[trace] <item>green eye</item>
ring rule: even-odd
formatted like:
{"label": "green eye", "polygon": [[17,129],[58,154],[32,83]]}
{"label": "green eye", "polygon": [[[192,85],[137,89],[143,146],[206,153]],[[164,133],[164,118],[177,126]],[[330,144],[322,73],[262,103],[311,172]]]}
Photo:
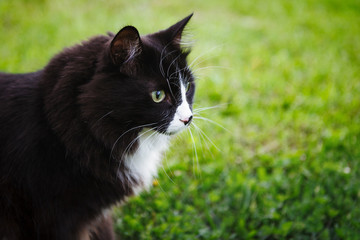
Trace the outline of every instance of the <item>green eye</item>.
{"label": "green eye", "polygon": [[187,82],[185,88],[186,88],[186,92],[188,92],[190,88],[191,84],[190,82]]}
{"label": "green eye", "polygon": [[156,103],[158,103],[162,102],[165,98],[165,96],[166,96],[164,91],[162,90],[157,90],[159,91],[154,91],[151,93],[153,101]]}

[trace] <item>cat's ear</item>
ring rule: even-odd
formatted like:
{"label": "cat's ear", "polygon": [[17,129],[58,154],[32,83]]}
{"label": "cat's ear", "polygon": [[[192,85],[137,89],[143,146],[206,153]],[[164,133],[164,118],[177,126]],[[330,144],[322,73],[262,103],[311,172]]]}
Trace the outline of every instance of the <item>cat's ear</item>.
{"label": "cat's ear", "polygon": [[127,26],[123,28],[116,34],[111,43],[110,48],[111,57],[114,63],[114,64],[121,65],[130,62],[136,58],[142,51],[142,44],[141,39],[139,33],[135,27],[131,26]]}
{"label": "cat's ear", "polygon": [[184,29],[187,24],[193,15],[193,13],[191,14],[182,20],[173,25],[167,29],[162,32],[166,33],[170,38],[170,40],[173,44],[175,46],[179,48],[180,48],[181,44],[182,37]]}

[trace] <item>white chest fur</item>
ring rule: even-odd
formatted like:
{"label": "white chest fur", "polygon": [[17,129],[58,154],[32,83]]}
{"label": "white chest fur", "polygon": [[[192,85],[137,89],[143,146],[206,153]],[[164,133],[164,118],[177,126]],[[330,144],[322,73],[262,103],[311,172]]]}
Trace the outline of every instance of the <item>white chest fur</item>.
{"label": "white chest fur", "polygon": [[167,149],[169,141],[169,136],[157,133],[152,130],[145,129],[139,134],[138,143],[138,147],[136,151],[132,154],[127,155],[125,159],[125,164],[129,171],[129,174],[140,183],[141,181],[141,185],[134,187],[134,193],[137,194],[143,189],[148,189],[151,185],[154,177],[157,176],[157,170],[161,163],[162,153]]}

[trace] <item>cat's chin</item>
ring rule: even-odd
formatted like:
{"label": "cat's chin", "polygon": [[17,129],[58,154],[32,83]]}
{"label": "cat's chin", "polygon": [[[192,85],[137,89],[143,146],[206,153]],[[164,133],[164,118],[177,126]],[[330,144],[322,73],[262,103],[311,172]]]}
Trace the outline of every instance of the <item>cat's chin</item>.
{"label": "cat's chin", "polygon": [[183,128],[176,130],[167,131],[164,133],[162,133],[168,136],[173,136],[178,134],[182,132],[185,132],[183,131],[189,128],[187,127],[183,127]]}
{"label": "cat's chin", "polygon": [[169,136],[170,136],[170,137],[175,135],[179,132],[167,132],[163,133],[164,135]]}
{"label": "cat's chin", "polygon": [[160,129],[154,130],[158,133],[162,135],[168,136],[170,137],[178,134],[182,132],[186,129],[188,128],[186,127],[182,127],[184,128],[174,129]]}
{"label": "cat's chin", "polygon": [[175,135],[178,133],[176,132],[170,132],[166,131],[164,132],[162,131],[158,133],[162,134],[160,135],[169,136],[170,137]]}

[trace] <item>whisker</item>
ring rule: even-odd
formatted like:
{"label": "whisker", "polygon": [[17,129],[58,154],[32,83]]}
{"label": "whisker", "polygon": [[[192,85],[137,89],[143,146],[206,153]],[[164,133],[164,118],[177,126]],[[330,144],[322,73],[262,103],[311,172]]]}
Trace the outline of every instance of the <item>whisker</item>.
{"label": "whisker", "polygon": [[185,70],[185,69],[189,69],[192,73],[194,71],[190,70],[188,66],[184,66],[186,67],[180,69],[178,68],[177,67],[178,70],[173,73],[169,76],[169,80],[170,78],[171,80],[173,75],[181,72]]}
{"label": "whisker", "polygon": [[[214,158],[214,156],[211,149],[210,148],[208,144],[209,140],[205,138],[203,134],[200,132],[199,127],[198,127],[194,125],[194,129],[197,134],[197,135],[199,138],[199,142],[201,146],[201,149],[204,149],[202,142],[204,142],[205,145],[207,150],[208,150],[207,152],[211,154],[213,160]],[[205,154],[204,156],[205,151],[202,151],[203,156],[205,159]]]}
{"label": "whisker", "polygon": [[210,153],[212,157],[213,160],[214,158],[214,156],[212,151],[210,147],[209,146],[208,142],[212,142],[209,139],[205,138],[205,136],[200,132],[200,128],[194,124],[194,127],[193,125],[195,132],[196,132],[199,139],[199,142],[201,146],[201,149],[204,149],[203,143],[205,144],[206,148],[209,151],[202,151],[203,156],[205,159],[205,152]]}
{"label": "whisker", "polygon": [[168,179],[174,184],[176,183],[172,180],[172,179],[167,173],[163,165],[161,164],[163,170]]}
{"label": "whisker", "polygon": [[[149,145],[153,145],[156,141],[159,141],[160,134],[157,132],[155,131],[148,136],[141,142],[140,143],[139,147],[140,147],[148,141],[150,140],[151,141]],[[147,133],[153,130],[152,128],[140,134],[131,142],[125,150],[123,155],[127,154],[128,152],[138,139]],[[160,128],[167,124],[165,123],[161,125],[160,124]],[[152,137],[155,136],[155,138]],[[132,164],[131,162],[130,164]],[[130,166],[131,168],[131,165]]]}
{"label": "whisker", "polygon": [[209,65],[211,66],[207,66],[198,68],[197,67],[195,71],[199,70],[208,69],[213,69],[211,68],[220,69],[224,69],[229,70],[233,69],[231,67],[223,66]]}
{"label": "whisker", "polygon": [[221,107],[229,105],[229,103],[225,103],[223,104],[219,104],[214,106],[208,107],[195,108],[193,111],[195,114],[204,111],[217,108],[221,108]]}
{"label": "whisker", "polygon": [[192,118],[196,119],[200,119],[211,123],[217,126],[230,133],[232,132],[220,124],[210,119],[203,117],[201,117],[194,115],[194,117]]}
{"label": "whisker", "polygon": [[[143,133],[139,135],[129,143],[122,154],[121,158],[119,159],[124,159],[125,156],[131,148],[140,137],[147,132],[151,130],[150,128],[148,131],[146,131]],[[128,175],[127,173],[126,177],[128,178],[128,181],[132,182],[131,175],[132,174]],[[121,163],[123,162],[119,161],[118,166],[117,172],[119,172],[119,168],[121,167]],[[128,169],[131,169],[131,166],[126,166],[130,168]]]}
{"label": "whisker", "polygon": [[167,53],[164,57],[163,54],[166,49],[171,43],[170,41],[162,50],[160,56],[159,68],[161,73],[164,78],[168,77],[165,74],[164,67],[163,69],[163,64],[162,64],[164,59],[168,56],[174,52],[176,51],[174,50],[168,53]]}
{"label": "whisker", "polygon": [[[144,135],[151,131],[155,131],[152,133],[143,140],[140,144],[144,144],[145,142],[149,140],[149,139],[153,141],[154,142],[159,140],[157,139],[152,139],[152,137],[157,135],[159,136],[161,135],[152,128],[150,128],[144,132],[140,133],[135,139],[131,141],[125,149],[122,155],[122,159],[124,158],[127,153],[131,150],[131,148],[136,142],[139,139]],[[165,124],[162,124],[158,127],[160,128],[166,125],[168,123],[163,123]],[[140,147],[142,145],[138,146]],[[152,145],[151,143],[150,145]]]}
{"label": "whisker", "polygon": [[181,53],[179,54],[178,55],[176,58],[175,57],[168,67],[167,71],[167,75],[165,76],[169,76],[169,72],[171,67],[181,55]]}
{"label": "whisker", "polygon": [[[197,151],[196,144],[192,133],[190,128],[188,128],[188,132],[189,132],[193,143],[193,147],[196,161],[196,165],[198,170],[200,169],[199,166],[199,161]],[[196,175],[194,160],[193,161],[193,173],[195,177]]]}
{"label": "whisker", "polygon": [[[202,129],[195,124],[193,123],[194,126],[199,132],[202,136],[206,137],[207,140],[220,152],[221,152],[221,149],[218,147],[217,146],[208,136]],[[209,147],[208,149],[210,150]]]}
{"label": "whisker", "polygon": [[[128,144],[128,145],[124,151],[121,158],[124,159],[125,155],[128,154],[128,153],[131,149],[133,145],[137,142],[137,140],[145,134],[154,129],[150,129],[140,134]],[[131,163],[128,163],[127,167],[130,169],[132,169],[132,166],[133,162],[129,162]],[[155,131],[154,133],[153,133],[144,140],[145,143],[150,137],[156,133]],[[118,167],[118,168],[120,167],[120,163]],[[141,142],[140,144],[142,144]]]}
{"label": "whisker", "polygon": [[135,127],[132,128],[126,131],[119,136],[114,143],[111,150],[110,155],[110,159],[112,156],[112,154],[115,147],[119,140],[127,133],[134,130],[141,128],[150,126],[155,124],[157,123],[149,123],[151,124],[146,124]]}
{"label": "whisker", "polygon": [[214,46],[216,47],[211,48],[207,51],[204,52],[196,57],[189,65],[190,68],[192,68],[194,63],[200,58],[220,47],[220,45],[218,46]]}
{"label": "whisker", "polygon": [[163,193],[166,195],[164,195],[166,198],[167,200],[169,197],[168,193],[164,190],[159,181],[158,180],[158,185]]}
{"label": "whisker", "polygon": [[113,112],[115,111],[113,110],[111,111],[109,111],[109,112],[105,114],[97,120],[94,124],[95,125],[104,118],[109,115]]}
{"label": "whisker", "polygon": [[[226,70],[230,70],[233,68],[222,66],[212,66],[200,67],[194,66],[191,70],[192,74],[194,75],[196,80],[198,81],[204,79],[203,77],[208,75],[209,74],[204,74],[206,73],[202,70],[211,69],[209,70],[219,69]],[[199,65],[198,63],[197,65]]]}
{"label": "whisker", "polygon": [[[144,132],[140,134],[128,144],[128,145],[125,149],[122,155],[122,159],[121,157],[122,160],[126,154],[130,151],[131,147],[135,144],[138,139],[147,133],[153,130],[151,127],[149,130],[147,130]],[[157,132],[155,132],[153,133],[144,140],[144,142],[154,134]]]}
{"label": "whisker", "polygon": [[[174,175],[169,166],[167,160],[167,156],[165,151],[164,156],[164,162],[166,165],[171,174]],[[163,170],[170,180],[171,182],[175,184],[175,183],[167,173],[166,169],[164,168],[164,164],[162,164],[162,166]]]}
{"label": "whisker", "polygon": [[161,55],[160,63],[158,64],[162,67],[163,77],[165,78],[168,76],[164,74],[166,73],[165,72],[163,66],[163,60],[167,58],[167,57],[177,51],[175,50],[171,51],[166,54],[166,55],[162,57],[162,55],[169,44],[167,44],[163,49]]}

